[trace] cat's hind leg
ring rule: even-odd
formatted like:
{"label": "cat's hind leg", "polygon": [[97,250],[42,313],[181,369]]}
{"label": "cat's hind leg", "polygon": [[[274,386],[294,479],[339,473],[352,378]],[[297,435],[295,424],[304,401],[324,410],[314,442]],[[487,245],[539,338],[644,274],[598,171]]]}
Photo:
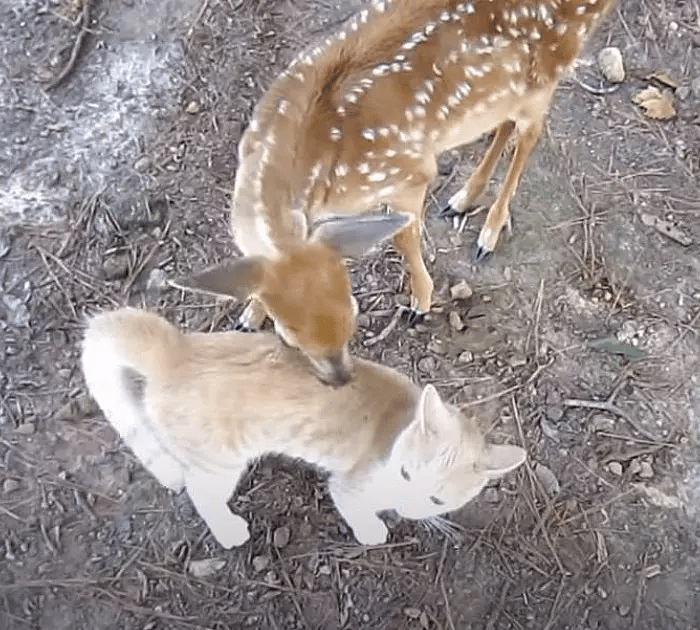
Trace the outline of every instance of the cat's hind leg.
{"label": "cat's hind leg", "polygon": [[[246,467],[241,466],[239,471],[212,472],[199,470],[189,470],[186,474],[185,481],[188,493],[198,512],[208,526],[216,540],[226,549],[241,545],[249,539],[248,523],[242,517],[232,513],[228,507],[227,503],[235,488],[236,483]],[[234,483],[230,483],[233,477]]]}

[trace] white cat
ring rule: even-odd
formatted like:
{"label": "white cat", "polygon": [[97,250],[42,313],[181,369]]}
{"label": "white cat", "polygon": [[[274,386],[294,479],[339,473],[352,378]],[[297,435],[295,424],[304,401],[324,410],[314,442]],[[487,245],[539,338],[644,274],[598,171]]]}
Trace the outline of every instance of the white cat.
{"label": "white cat", "polygon": [[162,484],[177,492],[185,486],[194,504],[220,544],[227,548],[243,544],[249,537],[247,521],[229,510],[227,502],[251,460],[271,452],[304,459],[330,472],[330,494],[359,542],[368,545],[384,543],[388,532],[377,511],[394,509],[405,518],[424,519],[456,510],[477,495],[488,481],[520,466],[527,453],[517,446],[487,445],[473,420],[443,403],[433,385],[420,389],[398,372],[366,360],[354,359],[352,382],[339,389],[319,383],[301,355],[272,335],[243,333],[183,334],[161,317],[145,311],[124,309],[92,317],[85,335],[82,364],[89,389],[106,416],[143,464]]}

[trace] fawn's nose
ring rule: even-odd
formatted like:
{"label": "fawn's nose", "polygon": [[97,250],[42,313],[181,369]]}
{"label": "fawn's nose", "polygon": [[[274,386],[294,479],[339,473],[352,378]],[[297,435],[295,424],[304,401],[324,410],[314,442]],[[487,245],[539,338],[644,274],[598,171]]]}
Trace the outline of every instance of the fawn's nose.
{"label": "fawn's nose", "polygon": [[312,359],[313,365],[318,378],[327,385],[338,387],[346,384],[352,379],[352,363],[349,354],[345,348],[343,350],[326,355],[325,357]]}

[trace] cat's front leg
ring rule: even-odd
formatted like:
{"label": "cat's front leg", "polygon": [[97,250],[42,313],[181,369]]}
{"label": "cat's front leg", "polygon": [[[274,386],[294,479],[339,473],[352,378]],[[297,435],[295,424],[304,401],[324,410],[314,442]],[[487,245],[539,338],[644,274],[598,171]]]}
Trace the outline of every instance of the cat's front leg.
{"label": "cat's front leg", "polygon": [[381,544],[387,541],[388,531],[387,527],[372,508],[367,496],[361,492],[346,489],[341,485],[331,483],[329,490],[338,510],[352,530],[357,540],[360,544],[369,546]]}
{"label": "cat's front leg", "polygon": [[186,485],[188,493],[197,510],[210,529],[212,534],[221,545],[227,549],[244,544],[249,539],[248,523],[240,516],[233,514],[228,507],[227,503],[244,468],[242,466],[240,472],[234,476],[235,482],[231,484],[232,472],[228,470],[224,473],[215,473],[199,470],[189,470],[186,474]]}

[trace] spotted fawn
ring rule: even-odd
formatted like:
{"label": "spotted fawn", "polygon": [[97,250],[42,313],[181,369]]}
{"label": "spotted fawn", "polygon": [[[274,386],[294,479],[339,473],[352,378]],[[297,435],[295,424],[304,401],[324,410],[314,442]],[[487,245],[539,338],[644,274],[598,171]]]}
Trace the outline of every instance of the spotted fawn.
{"label": "spotted fawn", "polygon": [[[537,141],[558,79],[572,65],[585,39],[614,0],[376,0],[332,36],[298,55],[262,98],[241,141],[231,216],[232,233],[245,257],[184,281],[191,288],[252,299],[241,317],[240,324],[256,329],[269,314],[284,339],[308,354],[322,379],[338,383],[349,379],[347,343],[353,333],[356,314],[342,257],[360,252],[393,233],[394,246],[403,257],[410,279],[412,313],[426,313],[431,307],[433,283],[422,259],[420,235],[425,194],[436,173],[436,158],[447,149],[468,143],[495,129],[488,151],[464,186],[451,197],[443,213],[464,213],[481,195],[510,136],[515,136],[513,155],[496,199],[490,207],[477,242],[477,260],[493,251],[503,226],[509,221],[509,206],[529,155]],[[386,214],[362,215],[385,204],[394,213],[394,222]]]}

